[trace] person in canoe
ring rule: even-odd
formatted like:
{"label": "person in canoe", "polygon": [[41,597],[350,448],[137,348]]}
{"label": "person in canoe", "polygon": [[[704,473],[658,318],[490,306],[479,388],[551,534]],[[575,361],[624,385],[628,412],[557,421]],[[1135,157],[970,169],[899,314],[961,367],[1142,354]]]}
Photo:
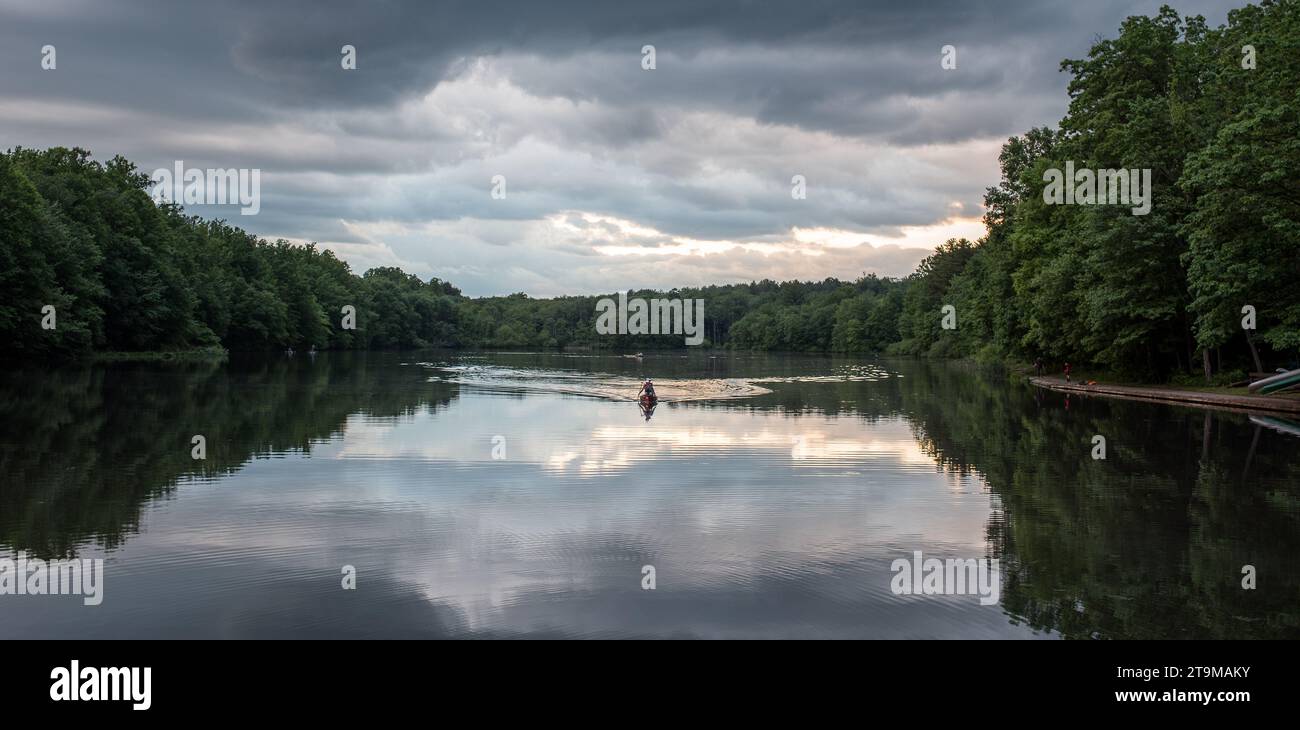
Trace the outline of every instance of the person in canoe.
{"label": "person in canoe", "polygon": [[655,391],[654,386],[651,380],[647,378],[642,385],[640,390],[638,393],[638,398],[643,401],[647,401],[652,403],[657,401],[657,397]]}

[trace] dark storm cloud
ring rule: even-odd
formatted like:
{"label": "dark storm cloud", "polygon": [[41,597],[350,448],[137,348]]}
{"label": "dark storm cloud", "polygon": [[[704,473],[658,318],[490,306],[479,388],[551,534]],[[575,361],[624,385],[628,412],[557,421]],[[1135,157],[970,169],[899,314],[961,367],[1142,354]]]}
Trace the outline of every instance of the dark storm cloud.
{"label": "dark storm cloud", "polygon": [[[466,58],[497,55],[536,56],[543,61],[516,71],[524,87],[577,99],[605,98],[621,104],[653,97],[663,101],[758,107],[760,118],[856,134],[893,130],[906,116],[886,109],[864,118],[858,104],[901,94],[926,98],[958,90],[970,92],[1011,87],[1050,94],[1064,87],[1056,68],[1063,53],[1081,54],[1096,35],[1112,33],[1125,14],[1154,10],[1152,2],[1045,3],[1037,0],[911,2],[836,0],[773,3],[669,1],[649,2],[432,2],[174,3],[8,2],[4,2],[3,93],[160,108],[175,114],[178,96],[194,116],[245,119],[299,108],[330,109],[381,105],[424,92],[462,67]],[[643,43],[654,43],[665,55],[664,71],[676,63],[691,76],[686,84],[667,73],[647,78],[636,64],[548,73],[548,68],[590,51],[638,56]],[[45,42],[61,45],[61,67],[80,74],[63,74],[56,84],[31,61]],[[937,65],[940,45],[957,45],[962,74],[943,74]],[[336,73],[343,43],[358,47],[360,61],[357,75]],[[730,48],[745,48],[750,52],[729,59]],[[1197,11],[1217,6],[1200,0]],[[716,56],[706,68],[695,62]]]}
{"label": "dark storm cloud", "polygon": [[[208,3],[0,0],[0,146],[85,146],[102,158],[122,153],[147,171],[183,160],[188,166],[262,169],[264,203],[257,217],[201,207],[195,213],[223,217],[258,234],[345,244],[359,269],[379,261],[411,263],[424,275],[439,267],[491,269],[484,252],[509,247],[524,260],[546,260],[543,248],[573,254],[583,242],[530,239],[521,226],[579,210],[651,228],[664,239],[788,240],[793,228],[839,229],[891,237],[903,226],[941,226],[955,214],[977,219],[983,188],[995,182],[997,145],[1006,137],[1059,119],[1067,104],[1061,58],[1082,56],[1097,37],[1112,36],[1126,15],[1155,12],[1158,2],[939,1],[910,3],[815,0],[800,2],[417,2]],[[1198,0],[1179,9],[1222,22],[1223,6]],[[449,238],[425,237],[420,226],[465,221]],[[510,181],[508,202],[488,196],[489,181],[500,173]],[[342,72],[339,49],[346,43],[357,47],[358,69]],[[798,202],[789,195],[792,175],[806,175],[810,195]],[[891,250],[887,273],[903,274],[920,254],[896,257]],[[40,69],[40,48],[57,46],[58,71]],[[940,47],[956,46],[958,69],[940,68]],[[641,69],[641,47],[656,46],[657,69]],[[751,254],[697,268],[730,271]],[[862,250],[862,269],[883,261],[881,250]],[[503,235],[492,222],[517,225],[515,236]]]}

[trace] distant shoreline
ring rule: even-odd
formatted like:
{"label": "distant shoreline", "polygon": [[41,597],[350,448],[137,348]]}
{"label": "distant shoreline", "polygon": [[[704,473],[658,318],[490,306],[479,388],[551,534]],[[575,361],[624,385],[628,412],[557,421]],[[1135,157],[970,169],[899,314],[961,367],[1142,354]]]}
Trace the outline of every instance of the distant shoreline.
{"label": "distant shoreline", "polygon": [[218,347],[165,351],[115,351],[93,352],[86,355],[83,359],[92,362],[132,362],[141,361],[146,362],[169,361],[222,361],[228,359],[230,353],[226,349]]}

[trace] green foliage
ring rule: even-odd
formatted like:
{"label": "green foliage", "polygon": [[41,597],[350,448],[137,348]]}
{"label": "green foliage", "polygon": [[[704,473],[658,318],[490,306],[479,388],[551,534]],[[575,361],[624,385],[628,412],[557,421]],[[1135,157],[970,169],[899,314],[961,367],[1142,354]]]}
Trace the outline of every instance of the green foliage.
{"label": "green foliage", "polygon": [[[0,305],[0,332],[10,344],[9,353],[20,356],[98,351],[141,352],[196,350],[220,345],[230,349],[406,347],[459,344],[456,321],[460,291],[437,279],[425,282],[394,269],[376,269],[359,278],[331,252],[281,241],[269,243],[221,221],[206,221],[184,215],[177,206],[155,204],[145,191],[149,180],[121,157],[100,165],[85,150],[56,148],[38,152],[19,148],[0,157],[0,281],[7,295]],[[44,305],[55,306],[58,326],[49,331],[39,327]],[[357,330],[342,329],[342,307],[357,307]]]}
{"label": "green foliage", "polygon": [[[965,325],[965,311],[958,308],[949,293],[953,282],[966,268],[977,252],[976,246],[964,239],[951,239],[936,249],[934,253],[922,261],[917,270],[908,281],[909,285],[904,295],[899,324],[899,331],[911,354],[929,354],[935,356],[958,355],[960,347],[956,340],[958,331]],[[942,329],[943,307],[952,305],[957,312],[957,329]]]}
{"label": "green foliage", "polygon": [[[1116,38],[1096,41],[1085,59],[1068,60],[1070,107],[1058,129],[1036,128],[1008,140],[1000,154],[1001,181],[985,194],[987,235],[976,242],[954,239],[940,245],[909,278],[773,282],[633,292],[628,297],[703,299],[706,345],[741,349],[857,353],[881,352],[979,359],[1089,363],[1150,380],[1201,371],[1203,352],[1212,351],[1219,370],[1243,369],[1253,362],[1241,321],[1243,306],[1255,307],[1259,332],[1255,342],[1269,366],[1294,363],[1300,340],[1300,102],[1300,2],[1271,0],[1231,12],[1226,26],[1210,30],[1201,17],[1180,18],[1171,8],[1125,20]],[[392,267],[357,274],[327,250],[262,240],[220,221],[202,221],[148,199],[145,177],[120,157],[103,166],[79,148],[17,149],[0,158],[0,332],[17,356],[89,351],[164,351],[223,346],[230,349],[451,347],[637,349],[683,347],[682,335],[596,335],[596,296],[531,299],[524,294],[471,299],[441,279],[422,280]],[[1043,201],[1044,171],[1071,162],[1079,169],[1150,169],[1152,209],[1140,217],[1121,205],[1048,205]],[[58,330],[39,329],[40,307],[49,304],[58,310]],[[356,306],[357,330],[340,328],[341,309]],[[1241,68],[1244,45],[1256,48],[1256,69]],[[954,307],[957,327],[943,328],[944,306]]]}
{"label": "green foliage", "polygon": [[[1117,38],[1096,42],[1085,59],[1064,61],[1061,68],[1071,73],[1071,106],[1058,131],[1036,129],[1005,144],[1001,158],[1003,182],[986,193],[988,234],[959,275],[947,281],[937,275],[907,295],[912,306],[904,316],[902,352],[976,355],[991,342],[1009,357],[1097,364],[1150,379],[1201,371],[1202,350],[1213,350],[1216,368],[1244,368],[1252,360],[1241,322],[1243,305],[1255,306],[1265,358],[1277,363],[1293,362],[1300,338],[1300,188],[1294,175],[1300,152],[1300,3],[1267,2],[1231,12],[1227,26],[1211,31],[1200,17],[1183,18],[1166,6],[1154,16],[1127,18]],[[1080,169],[1151,169],[1153,198],[1150,214],[1135,216],[1123,206],[1054,206],[1043,203],[1043,171],[1063,168],[1068,160]],[[959,311],[958,335],[936,346],[933,291],[938,287]],[[1257,48],[1257,69],[1242,68],[1243,45]]]}
{"label": "green foliage", "polygon": [[[1203,113],[1210,119],[1204,147],[1189,155],[1181,188],[1196,199],[1196,207],[1181,224],[1190,246],[1186,255],[1197,341],[1208,348],[1240,339],[1241,306],[1256,306],[1261,339],[1279,350],[1300,348],[1300,203],[1300,97],[1300,12],[1294,3],[1268,3],[1231,12],[1228,25],[1206,36]],[[1241,49],[1246,43],[1255,46],[1258,59],[1255,70],[1240,69]]]}

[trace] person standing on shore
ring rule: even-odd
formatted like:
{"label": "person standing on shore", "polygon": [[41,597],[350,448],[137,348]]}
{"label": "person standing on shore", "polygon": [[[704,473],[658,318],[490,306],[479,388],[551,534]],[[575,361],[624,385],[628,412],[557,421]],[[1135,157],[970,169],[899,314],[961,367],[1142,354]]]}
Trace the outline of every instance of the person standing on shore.
{"label": "person standing on shore", "polygon": [[1043,373],[1043,361],[1041,357],[1037,357],[1035,361],[1036,375],[1041,377]]}
{"label": "person standing on shore", "polygon": [[1070,382],[1071,378],[1070,373],[1071,375],[1071,366],[1067,361],[1064,365],[1064,373],[1066,381]]}

